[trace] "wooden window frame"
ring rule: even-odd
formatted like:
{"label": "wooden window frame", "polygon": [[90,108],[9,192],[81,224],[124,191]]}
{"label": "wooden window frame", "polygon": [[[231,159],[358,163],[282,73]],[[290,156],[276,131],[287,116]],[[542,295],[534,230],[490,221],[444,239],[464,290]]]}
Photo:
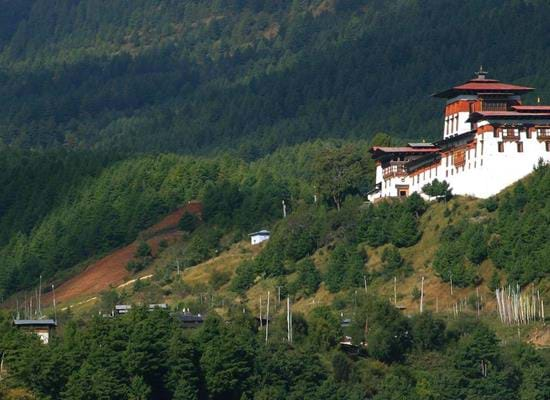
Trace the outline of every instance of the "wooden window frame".
{"label": "wooden window frame", "polygon": [[524,151],[523,142],[519,141],[518,143],[517,141],[517,149],[518,153],[523,153]]}

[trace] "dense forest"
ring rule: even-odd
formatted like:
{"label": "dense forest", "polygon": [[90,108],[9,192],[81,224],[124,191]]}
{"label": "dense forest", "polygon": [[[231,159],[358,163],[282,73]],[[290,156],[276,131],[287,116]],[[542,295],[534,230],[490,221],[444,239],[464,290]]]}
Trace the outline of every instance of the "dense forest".
{"label": "dense forest", "polygon": [[547,71],[550,6],[546,0],[475,0],[464,2],[433,0],[426,1],[336,0],[276,1],[254,0],[230,1],[175,1],[165,0],[125,2],[74,0],[1,0],[0,11],[0,146],[42,148],[61,146],[147,152],[172,151],[190,153],[232,149],[249,161],[280,147],[317,138],[372,138],[376,132],[385,131],[400,139],[439,137],[441,104],[429,100],[429,94],[470,78],[481,63],[493,76],[503,80],[536,86],[541,97],[550,97],[550,82],[543,72]]}
{"label": "dense forest", "polygon": [[[0,243],[0,286],[2,296],[35,283],[39,276],[49,279],[81,262],[135,240],[139,232],[148,227],[170,211],[190,200],[199,199],[205,203],[205,218],[224,233],[235,232],[241,235],[270,223],[281,217],[280,202],[286,199],[290,210],[294,202],[306,201],[312,202],[315,189],[309,182],[316,175],[316,158],[330,149],[349,155],[350,163],[365,159],[369,143],[313,142],[277,152],[252,164],[227,155],[210,158],[203,158],[170,154],[133,156],[122,159],[115,155],[107,156],[100,152],[85,153],[69,150],[4,152],[0,174],[2,207],[0,221],[3,230]],[[374,163],[361,161],[362,168],[354,174],[354,183],[342,193],[356,194],[367,190],[372,179]],[[388,136],[378,135],[376,144],[391,141]]]}
{"label": "dense forest", "polygon": [[[252,163],[225,155],[208,158],[172,155],[142,155],[123,159],[71,151],[31,152],[22,151],[3,158],[4,167],[0,172],[0,181],[7,182],[0,193],[4,206],[0,220],[4,234],[0,243],[0,287],[2,297],[35,284],[41,274],[46,281],[59,281],[74,266],[136,240],[141,231],[187,201],[197,199],[204,204],[203,223],[200,227],[180,225],[189,235],[184,265],[191,266],[212,256],[224,237],[225,243],[241,240],[248,232],[271,226],[273,231],[272,239],[253,263],[245,262],[238,270],[233,284],[237,292],[246,291],[258,277],[283,277],[302,270],[305,282],[312,278],[313,287],[299,280],[292,285],[294,291],[315,291],[322,280],[332,292],[361,286],[365,275],[374,280],[379,274],[365,271],[366,254],[360,248],[384,248],[385,277],[408,273],[407,263],[403,261],[399,249],[413,246],[422,236],[420,218],[431,205],[415,194],[405,201],[366,205],[363,199],[372,182],[374,164],[365,154],[371,144],[391,143],[392,138],[379,134],[371,142],[318,141],[282,149]],[[429,266],[444,282],[453,278],[455,285],[464,287],[481,284],[480,264],[489,259],[501,272],[494,280],[523,285],[543,279],[550,272],[545,261],[550,253],[544,239],[548,233],[547,195],[549,188],[550,167],[541,165],[525,180],[495,197],[479,202],[468,215],[458,216],[453,213],[454,204],[447,206],[444,225],[438,232],[439,248]],[[307,258],[327,245],[331,250],[327,276],[318,277]],[[282,220],[281,203],[284,199],[289,217]],[[44,174],[57,178],[45,179]]]}
{"label": "dense forest", "polygon": [[306,399],[343,400],[357,399],[390,400],[394,399],[429,400],[434,399],[545,400],[550,386],[549,353],[539,352],[517,340],[505,343],[498,339],[494,331],[474,318],[444,319],[427,312],[408,318],[387,301],[371,296],[359,298],[351,330],[356,340],[367,341],[368,346],[346,352],[338,343],[343,333],[336,310],[331,306],[319,306],[307,315],[294,313],[292,343],[288,341],[284,316],[279,315],[272,319],[266,344],[265,329],[260,329],[251,314],[235,306],[224,319],[211,312],[202,327],[196,330],[184,330],[168,312],[137,309],[125,316],[116,318],[95,317],[85,321],[64,314],[64,327],[46,347],[38,338],[13,329],[4,314],[0,323],[0,347],[9,372],[0,383],[0,394],[7,399],[130,399],[134,400],[161,399],[195,400],[200,399]]}

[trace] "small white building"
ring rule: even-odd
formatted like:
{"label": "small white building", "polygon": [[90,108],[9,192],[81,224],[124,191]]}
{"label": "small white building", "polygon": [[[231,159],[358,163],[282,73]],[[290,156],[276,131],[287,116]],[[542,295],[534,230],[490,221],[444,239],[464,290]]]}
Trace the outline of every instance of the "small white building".
{"label": "small white building", "polygon": [[57,324],[56,320],[51,319],[37,320],[25,320],[17,319],[12,322],[17,328],[25,330],[32,333],[36,334],[44,344],[48,344],[52,331],[56,328]]}
{"label": "small white building", "polygon": [[256,245],[265,241],[269,240],[270,236],[270,231],[264,230],[260,230],[260,231],[253,233],[249,234],[251,241],[251,245]]}
{"label": "small white building", "polygon": [[448,182],[454,194],[486,198],[496,194],[506,187],[529,174],[541,159],[545,163],[550,162],[550,106],[538,105],[522,105],[521,95],[530,92],[533,88],[503,83],[486,77],[486,72],[480,70],[476,78],[435,95],[446,100],[443,135],[443,139],[433,143],[411,143],[407,146],[395,147],[372,147],[371,152],[376,164],[376,187],[369,195],[369,201],[390,197],[406,197],[415,192],[421,194],[423,186],[435,179]]}

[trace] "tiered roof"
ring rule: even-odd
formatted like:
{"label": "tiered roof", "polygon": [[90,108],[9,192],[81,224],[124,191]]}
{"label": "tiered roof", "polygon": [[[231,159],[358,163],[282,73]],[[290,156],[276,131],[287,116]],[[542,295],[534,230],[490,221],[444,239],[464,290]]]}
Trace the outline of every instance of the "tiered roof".
{"label": "tiered roof", "polygon": [[534,90],[534,88],[511,84],[503,83],[495,79],[490,79],[486,78],[486,72],[481,69],[476,73],[477,77],[464,83],[438,93],[433,94],[434,97],[445,98],[453,98],[459,95],[470,94],[478,95],[481,94],[507,94],[511,95],[516,94],[523,94]]}
{"label": "tiered roof", "polygon": [[426,147],[415,147],[411,146],[393,147],[373,147],[369,150],[372,155],[372,159],[377,159],[382,157],[386,155],[390,155],[399,154],[399,153],[408,155],[423,154],[438,152],[440,149],[432,144],[427,144]]}
{"label": "tiered roof", "polygon": [[543,120],[550,119],[550,109],[546,112],[529,112],[507,111],[487,111],[477,112],[471,113],[469,118],[466,122],[477,122],[481,120],[509,119],[518,120],[524,119],[528,119]]}

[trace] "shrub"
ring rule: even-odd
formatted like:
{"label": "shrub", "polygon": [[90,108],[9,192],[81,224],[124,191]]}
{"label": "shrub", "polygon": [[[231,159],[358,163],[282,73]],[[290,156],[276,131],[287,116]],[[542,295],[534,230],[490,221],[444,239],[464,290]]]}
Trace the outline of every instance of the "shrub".
{"label": "shrub", "polygon": [[491,197],[481,202],[480,206],[484,208],[489,212],[493,212],[497,210],[498,206],[498,202],[495,197]]}
{"label": "shrub", "polygon": [[238,266],[236,270],[236,274],[233,278],[230,286],[231,290],[235,292],[240,294],[244,294],[253,284],[256,278],[256,274],[254,262],[250,261],[244,261]]}
{"label": "shrub", "polygon": [[212,227],[207,228],[204,226],[194,232],[184,254],[183,265],[186,267],[192,266],[204,261],[216,255],[217,248],[221,237],[220,231]]}
{"label": "shrub", "polygon": [[148,243],[144,241],[140,241],[137,248],[135,253],[135,257],[146,257],[151,256],[151,248],[148,244]]}
{"label": "shrub", "polygon": [[465,287],[474,284],[477,280],[477,273],[474,266],[469,263],[465,260],[463,248],[459,242],[451,242],[449,243],[443,243],[436,252],[433,263],[434,268],[443,281],[449,282],[452,278],[454,285],[461,287]]}
{"label": "shrub", "polygon": [[142,270],[146,267],[146,263],[142,260],[134,260],[136,259],[129,261],[126,266],[126,269],[131,272],[134,273],[140,272]]}
{"label": "shrub", "polygon": [[350,377],[353,365],[346,355],[340,352],[334,354],[332,361],[332,366],[333,370],[334,378],[336,382],[347,382]]}
{"label": "shrub", "polygon": [[491,276],[490,280],[488,284],[489,289],[494,292],[496,289],[500,288],[501,285],[500,282],[501,279],[499,274],[497,270],[494,270]]}
{"label": "shrub", "polygon": [[298,277],[297,282],[299,289],[301,289],[306,296],[310,296],[314,294],[318,289],[321,282],[321,275],[313,262],[310,258],[306,258],[297,263],[296,267],[298,272]]}
{"label": "shrub", "polygon": [[212,288],[216,290],[218,289],[230,281],[230,273],[225,271],[221,271],[215,270],[211,273],[209,280],[209,283]]}
{"label": "shrub", "polygon": [[188,212],[185,212],[182,216],[178,224],[179,229],[185,232],[192,233],[197,228],[199,221],[196,215],[193,214]]}
{"label": "shrub", "polygon": [[336,246],[329,258],[327,269],[324,279],[329,291],[333,293],[343,289],[347,289],[362,286],[364,274],[364,261],[359,252],[355,247],[342,244]]}
{"label": "shrub", "polygon": [[411,321],[412,328],[413,344],[416,349],[422,351],[440,349],[444,344],[445,334],[445,329],[446,329],[444,321],[436,318],[429,312],[424,312],[421,314],[414,315]]}
{"label": "shrub", "polygon": [[384,279],[388,279],[398,275],[402,276],[407,275],[412,271],[412,267],[408,264],[404,260],[401,255],[399,249],[392,245],[390,245],[384,249],[381,258],[383,268],[380,274]]}
{"label": "shrub", "polygon": [[412,294],[412,299],[415,300],[415,301],[420,299],[421,295],[421,291],[415,286],[412,290],[411,296]]}

